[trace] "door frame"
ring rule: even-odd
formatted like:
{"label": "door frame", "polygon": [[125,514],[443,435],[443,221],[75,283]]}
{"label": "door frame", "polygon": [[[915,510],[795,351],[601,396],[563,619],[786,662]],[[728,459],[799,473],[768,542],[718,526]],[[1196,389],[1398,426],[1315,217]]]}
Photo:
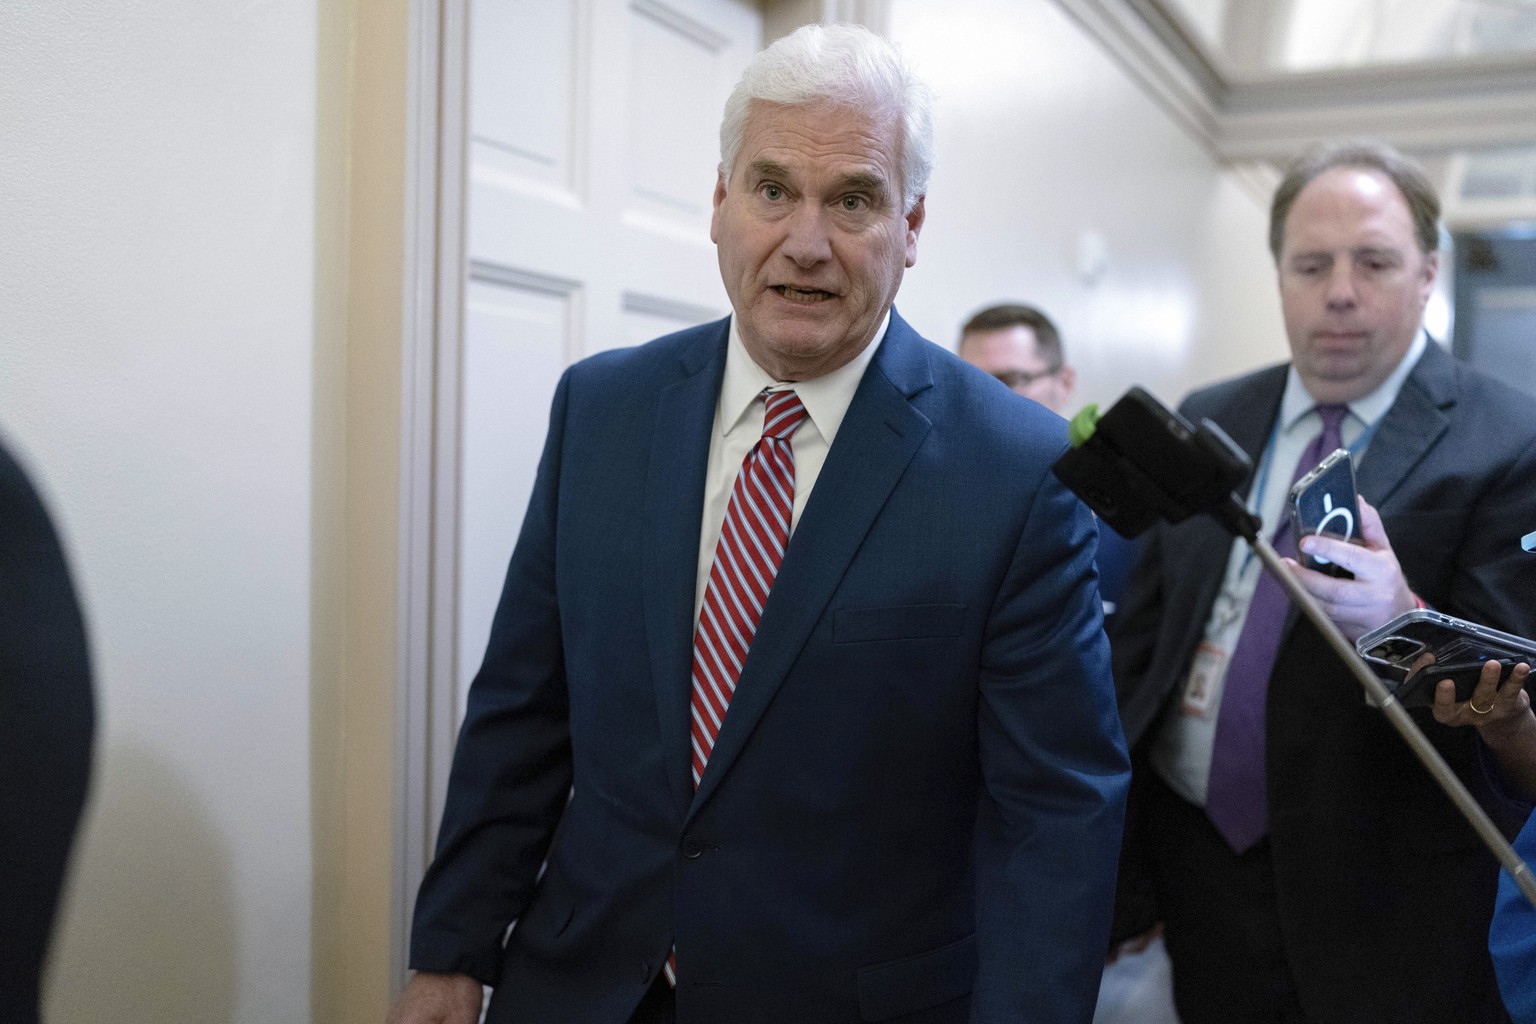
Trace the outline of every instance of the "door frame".
{"label": "door frame", "polygon": [[416,890],[430,860],[454,743],[456,559],[458,540],[459,379],[465,280],[465,167],[469,0],[411,0],[408,38],[405,197],[404,339],[401,370],[400,569],[397,615],[394,795],[394,857],[390,973],[396,992],[406,979],[410,928]]}

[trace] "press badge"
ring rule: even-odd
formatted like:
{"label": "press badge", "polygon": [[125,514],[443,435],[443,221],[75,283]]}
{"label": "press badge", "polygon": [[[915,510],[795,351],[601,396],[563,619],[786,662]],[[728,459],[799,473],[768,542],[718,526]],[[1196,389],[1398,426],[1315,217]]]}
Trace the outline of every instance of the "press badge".
{"label": "press badge", "polygon": [[1214,691],[1222,676],[1229,656],[1225,649],[1208,641],[1202,641],[1197,648],[1192,660],[1191,668],[1184,688],[1181,711],[1184,716],[1203,719],[1208,717],[1213,703]]}

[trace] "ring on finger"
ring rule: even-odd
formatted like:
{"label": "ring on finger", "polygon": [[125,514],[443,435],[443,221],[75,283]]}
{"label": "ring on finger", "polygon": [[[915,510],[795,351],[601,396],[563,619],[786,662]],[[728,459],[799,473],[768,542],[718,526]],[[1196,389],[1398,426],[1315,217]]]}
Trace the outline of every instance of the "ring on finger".
{"label": "ring on finger", "polygon": [[1487,709],[1478,709],[1470,699],[1465,706],[1478,715],[1485,715],[1491,712],[1494,706],[1490,705]]}

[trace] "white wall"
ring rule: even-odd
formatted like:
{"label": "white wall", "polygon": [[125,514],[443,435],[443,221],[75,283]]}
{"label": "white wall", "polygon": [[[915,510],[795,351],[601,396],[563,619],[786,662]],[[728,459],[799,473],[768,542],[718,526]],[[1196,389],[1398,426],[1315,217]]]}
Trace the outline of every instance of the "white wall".
{"label": "white wall", "polygon": [[311,904],[309,690],[315,187],[316,0],[252,3],[227,0],[7,0],[0,43],[0,429],[30,463],[63,531],[86,608],[102,710],[95,784],[52,979],[48,1019],[71,1022],[279,1022],[308,1020]]}
{"label": "white wall", "polygon": [[[931,338],[953,346],[962,322],[983,306],[1010,299],[1039,305],[1059,324],[1069,360],[1079,369],[1079,400],[1109,403],[1136,382],[1171,402],[1196,385],[1287,357],[1272,266],[1266,248],[1266,212],[1050,0],[891,0],[891,35],[912,57],[936,91],[936,162],[917,265],[908,272],[897,303],[908,320]],[[1085,235],[1101,238],[1107,261],[1101,279],[1087,284],[1076,270]]]}

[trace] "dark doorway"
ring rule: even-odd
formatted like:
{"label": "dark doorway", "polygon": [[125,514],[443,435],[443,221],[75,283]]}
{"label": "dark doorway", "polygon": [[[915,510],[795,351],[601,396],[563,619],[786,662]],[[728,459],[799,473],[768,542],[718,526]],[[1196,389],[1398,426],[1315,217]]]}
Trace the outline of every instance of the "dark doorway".
{"label": "dark doorway", "polygon": [[1454,291],[1455,314],[1452,351],[1471,364],[1536,395],[1536,227],[1459,233],[1454,236],[1455,268]]}

